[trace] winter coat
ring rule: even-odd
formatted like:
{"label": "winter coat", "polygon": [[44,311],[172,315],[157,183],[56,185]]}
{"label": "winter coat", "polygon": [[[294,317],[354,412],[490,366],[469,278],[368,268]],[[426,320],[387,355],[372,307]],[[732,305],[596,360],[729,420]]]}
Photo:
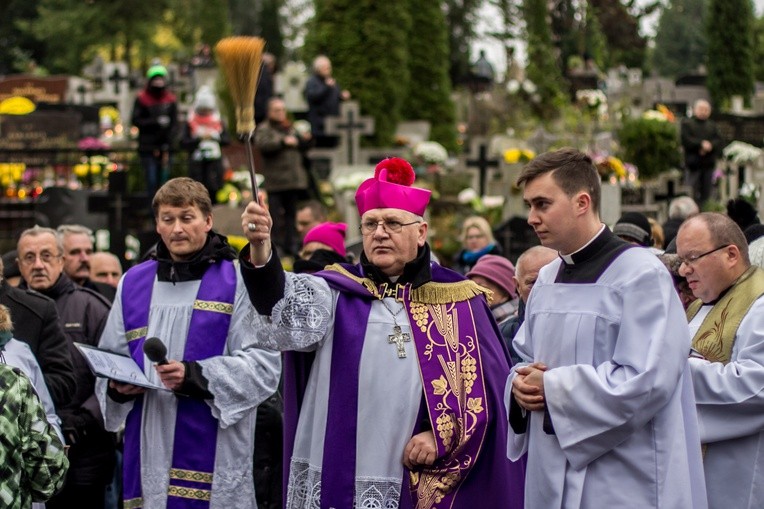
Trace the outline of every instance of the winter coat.
{"label": "winter coat", "polygon": [[276,126],[268,120],[257,126],[255,133],[255,142],[261,153],[263,160],[262,172],[265,178],[263,186],[266,191],[273,192],[296,190],[303,190],[308,188],[308,176],[303,164],[303,158],[302,149],[306,148],[306,143],[302,142],[297,146],[285,146],[283,142],[285,137],[289,135],[296,135],[295,130],[291,127]]}
{"label": "winter coat", "polygon": [[70,401],[76,386],[71,355],[55,304],[51,299],[33,290],[16,288],[3,281],[0,285],[0,303],[8,308],[11,314],[14,337],[28,344],[39,363],[56,408],[62,407]]}
{"label": "winter coat", "polygon": [[101,411],[94,393],[95,377],[81,354],[74,345],[74,342],[97,346],[109,313],[110,305],[106,299],[95,291],[76,285],[69,277],[62,273],[54,285],[42,293],[55,301],[61,323],[68,340],[68,344],[77,383],[77,387],[67,404],[57,408],[65,438],[70,446],[69,457],[71,465],[67,479],[67,483],[82,485],[108,484],[112,477],[115,458],[115,439],[113,434],[105,431]]}

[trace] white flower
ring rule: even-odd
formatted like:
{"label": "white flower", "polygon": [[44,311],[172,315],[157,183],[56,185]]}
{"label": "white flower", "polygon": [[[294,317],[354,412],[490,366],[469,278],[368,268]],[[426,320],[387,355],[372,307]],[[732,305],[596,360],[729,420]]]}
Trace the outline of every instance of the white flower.
{"label": "white flower", "polygon": [[532,95],[537,91],[537,87],[533,82],[529,80],[525,80],[522,84],[522,88],[527,94]]}
{"label": "white flower", "polygon": [[597,89],[583,89],[576,91],[576,100],[579,102],[586,103],[589,107],[595,108],[607,102],[607,98],[605,94],[601,90]]}
{"label": "white flower", "polygon": [[516,94],[518,92],[520,88],[520,84],[517,80],[513,79],[508,82],[506,86],[507,90],[508,93],[512,95]]}
{"label": "white flower", "polygon": [[723,149],[723,155],[735,164],[743,165],[753,163],[759,160],[762,154],[762,150],[752,145],[738,141],[734,141]]}
{"label": "white flower", "polygon": [[663,121],[664,122],[666,121],[666,117],[661,112],[654,110],[646,110],[642,115],[643,119]]}
{"label": "white flower", "polygon": [[478,197],[477,192],[471,188],[467,188],[458,193],[457,198],[460,204],[466,204],[470,203]]}
{"label": "white flower", "polygon": [[360,185],[363,182],[372,176],[372,173],[364,171],[360,171],[338,177],[334,182],[334,190],[339,191],[356,190]]}
{"label": "white flower", "polygon": [[414,148],[414,155],[423,161],[428,164],[436,164],[440,165],[446,162],[448,154],[445,148],[437,142],[431,141],[421,141]]}
{"label": "white flower", "polygon": [[495,208],[499,208],[503,207],[505,199],[503,196],[483,196],[482,201],[483,205],[488,209]]}

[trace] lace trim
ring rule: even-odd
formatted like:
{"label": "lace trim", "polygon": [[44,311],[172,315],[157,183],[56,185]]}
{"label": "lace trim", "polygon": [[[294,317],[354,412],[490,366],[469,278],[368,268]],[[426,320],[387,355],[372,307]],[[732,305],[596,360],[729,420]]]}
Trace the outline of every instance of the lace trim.
{"label": "lace trim", "polygon": [[332,313],[333,298],[331,291],[324,281],[318,278],[302,275],[287,274],[284,297],[273,308],[270,321],[260,319],[255,327],[258,343],[268,348],[279,350],[290,349],[303,349],[321,341],[329,326]]}
{"label": "lace trim", "polygon": [[[321,494],[321,469],[310,465],[307,459],[293,458],[291,464],[287,497],[286,509],[319,509]],[[401,495],[401,479],[378,477],[356,477],[355,487],[354,508],[363,509],[398,509]]]}

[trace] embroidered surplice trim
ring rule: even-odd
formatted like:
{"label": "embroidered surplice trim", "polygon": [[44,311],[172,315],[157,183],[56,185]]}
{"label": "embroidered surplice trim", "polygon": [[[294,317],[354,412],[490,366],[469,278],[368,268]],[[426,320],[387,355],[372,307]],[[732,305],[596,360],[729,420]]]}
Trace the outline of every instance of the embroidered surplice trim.
{"label": "embroidered surplice trim", "polygon": [[[286,508],[293,509],[315,508],[320,507],[321,485],[321,469],[311,466],[306,458],[291,458]],[[354,493],[354,508],[365,508],[398,509],[401,496],[401,479],[397,478],[359,476],[355,478]]]}
{"label": "embroidered surplice trim", "polygon": [[143,505],[143,499],[141,498],[134,498],[132,499],[128,499],[123,501],[123,508],[126,509],[141,509]]}
{"label": "embroidered surplice trim", "polygon": [[211,473],[181,469],[171,468],[169,474],[170,479],[174,479],[212,484],[213,480],[213,474]]}
{"label": "embroidered surplice trim", "polygon": [[140,327],[142,328],[133,329],[125,333],[126,340],[129,342],[136,340],[142,337],[145,337],[148,331],[148,327]]}
{"label": "embroidered surplice trim", "polygon": [[436,363],[441,373],[439,377],[431,379],[428,394],[437,398],[434,405],[428,406],[440,452],[445,451],[444,463],[437,468],[411,473],[411,487],[415,490],[419,509],[431,509],[448,506],[452,500],[455,489],[469,472],[482,448],[485,436],[485,426],[479,426],[480,422],[487,422],[488,412],[484,403],[485,388],[476,327],[470,304],[465,304],[470,315],[460,317],[458,307],[452,303],[448,305],[423,305],[419,303],[411,303],[410,310],[420,329],[425,335],[427,343],[420,358],[421,369],[432,368],[426,364]]}
{"label": "embroidered surplice trim", "polygon": [[233,305],[228,303],[211,301],[195,300],[192,308],[198,310],[216,312],[226,314],[233,314]]}
{"label": "embroidered surplice trim", "polygon": [[[460,282],[450,283],[429,282],[410,291],[410,300],[424,304],[444,304],[465,301],[484,293],[488,299],[492,293],[471,280],[465,280]],[[390,295],[386,292],[382,294],[376,284],[370,279],[357,276],[338,264],[326,266],[325,270],[331,270],[337,272],[363,286],[370,294],[379,299],[389,296],[395,296],[399,302],[401,293],[396,289],[399,285],[395,285],[389,289]]]}
{"label": "embroidered surplice trim", "polygon": [[168,495],[171,496],[195,500],[207,501],[211,501],[211,491],[209,490],[196,489],[176,486],[168,486]]}

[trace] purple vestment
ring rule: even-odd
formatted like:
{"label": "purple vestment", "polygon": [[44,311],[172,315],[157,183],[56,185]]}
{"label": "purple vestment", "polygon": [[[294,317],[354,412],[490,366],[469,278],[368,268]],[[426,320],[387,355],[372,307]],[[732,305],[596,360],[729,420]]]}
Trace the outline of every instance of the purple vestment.
{"label": "purple vestment", "polygon": [[[218,424],[206,402],[185,397],[178,400],[172,462],[169,474],[167,509],[207,509],[209,504],[214,471]],[[236,273],[232,263],[225,261],[210,265],[200,283],[182,360],[196,361],[223,354],[229,329],[236,288]],[[142,347],[147,335],[151,298],[157,267],[157,261],[147,261],[126,272],[123,284],[123,317],[131,357],[144,369],[144,355]],[[143,395],[135,399],[133,407],[127,418],[125,431],[124,476],[124,499],[126,509],[142,508],[141,470],[140,466]]]}
{"label": "purple vestment", "polygon": [[[357,422],[359,365],[371,303],[382,295],[395,297],[404,304],[413,333],[424,391],[421,416],[427,415],[436,439],[438,458],[432,467],[404,473],[400,507],[421,509],[474,507],[477,502],[481,508],[521,508],[523,504],[524,464],[510,462],[506,457],[507,421],[503,401],[503,390],[510,368],[509,358],[499,332],[484,298],[463,292],[452,299],[445,297],[456,287],[465,289],[465,279],[454,272],[432,264],[432,282],[425,285],[432,295],[440,293],[440,302],[426,302],[425,293],[408,285],[375,287],[371,281],[363,278],[360,267],[342,266],[344,270],[328,270],[315,274],[325,279],[331,288],[341,293],[337,302],[331,364],[328,417],[325,436],[321,483],[321,508],[349,508],[353,505],[356,449],[356,429],[365,423]],[[289,465],[299,410],[299,397],[308,378],[306,367],[299,355],[290,352],[291,377],[285,380],[285,464]],[[413,429],[412,436],[422,430]]]}

